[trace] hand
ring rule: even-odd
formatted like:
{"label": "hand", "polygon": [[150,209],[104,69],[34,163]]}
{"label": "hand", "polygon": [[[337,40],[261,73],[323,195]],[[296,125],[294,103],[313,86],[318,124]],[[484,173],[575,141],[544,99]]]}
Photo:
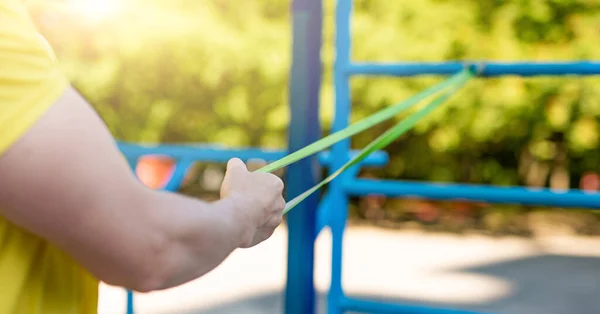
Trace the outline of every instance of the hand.
{"label": "hand", "polygon": [[282,213],[285,207],[285,201],[282,194],[284,186],[283,181],[278,177],[272,174],[266,173],[255,173],[249,172],[246,166],[241,160],[234,158],[229,161],[227,165],[227,169],[221,189],[221,199],[230,199],[234,205],[234,210],[241,227],[244,228],[242,244],[239,247],[246,248],[254,246],[269,238],[282,221]]}

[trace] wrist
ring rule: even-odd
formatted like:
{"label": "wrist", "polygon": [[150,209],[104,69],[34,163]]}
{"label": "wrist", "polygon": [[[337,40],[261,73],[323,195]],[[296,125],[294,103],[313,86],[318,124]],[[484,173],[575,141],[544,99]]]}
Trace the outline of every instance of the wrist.
{"label": "wrist", "polygon": [[241,198],[234,195],[231,195],[216,202],[216,204],[220,212],[224,213],[229,223],[230,228],[230,232],[238,248],[247,246],[253,240],[253,231],[250,218],[245,214]]}

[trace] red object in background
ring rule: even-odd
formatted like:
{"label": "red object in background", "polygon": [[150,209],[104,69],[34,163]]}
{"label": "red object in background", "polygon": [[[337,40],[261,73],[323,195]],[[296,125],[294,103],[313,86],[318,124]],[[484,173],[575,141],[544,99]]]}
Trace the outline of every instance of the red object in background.
{"label": "red object in background", "polygon": [[451,202],[452,207],[456,213],[463,215],[468,215],[474,211],[475,207],[475,205],[466,201],[460,201],[459,200]]}
{"label": "red object in background", "polygon": [[592,172],[588,172],[583,175],[580,181],[580,189],[586,191],[600,191],[600,175],[597,173]]}
{"label": "red object in background", "polygon": [[461,215],[468,216],[475,214],[477,211],[489,206],[488,204],[471,201],[461,199],[457,199],[450,202],[451,208],[455,211],[453,212],[457,213]]}
{"label": "red object in background", "polygon": [[387,198],[384,195],[370,194],[364,197],[365,202],[369,209],[370,208],[381,208],[384,204]]}
{"label": "red object in background", "polygon": [[421,202],[417,202],[417,211],[416,215],[419,220],[425,222],[430,223],[434,221],[438,218],[439,214],[438,208],[433,204],[429,202],[425,201]]}
{"label": "red object in background", "polygon": [[147,186],[153,189],[158,189],[163,188],[171,177],[175,169],[175,161],[169,157],[161,156],[143,156],[138,161],[136,168],[136,174],[140,181]]}

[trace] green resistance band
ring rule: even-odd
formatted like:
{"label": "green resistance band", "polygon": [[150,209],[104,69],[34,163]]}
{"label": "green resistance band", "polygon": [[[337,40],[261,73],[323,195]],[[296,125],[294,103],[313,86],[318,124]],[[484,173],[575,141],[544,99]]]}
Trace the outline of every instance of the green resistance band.
{"label": "green resistance band", "polygon": [[346,170],[360,162],[372,153],[385,147],[416,125],[418,121],[430,113],[436,108],[447,100],[457,91],[467,83],[474,75],[473,70],[465,69],[452,77],[398,104],[380,111],[344,129],[332,134],[258,170],[264,172],[272,172],[320,151],[340,141],[380,123],[413,106],[422,100],[444,89],[448,89],[423,108],[397,124],[373,141],[359,152],[356,156],[315,186],[296,197],[287,203],[282,215],[286,214],[309,196],[334,179]]}
{"label": "green resistance band", "polygon": [[410,108],[425,99],[438,92],[464,80],[471,75],[469,70],[463,70],[449,78],[395,105],[385,108],[339,131],[331,134],[311,144],[257,170],[261,172],[273,172],[325,149],[340,141],[350,137],[372,127],[397,115],[401,112]]}

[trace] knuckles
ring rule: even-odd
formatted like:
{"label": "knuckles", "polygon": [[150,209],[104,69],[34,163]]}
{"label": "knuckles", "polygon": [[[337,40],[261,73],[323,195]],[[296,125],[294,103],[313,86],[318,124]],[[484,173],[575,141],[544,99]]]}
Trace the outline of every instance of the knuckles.
{"label": "knuckles", "polygon": [[276,208],[278,214],[282,214],[280,213],[285,209],[286,203],[285,199],[283,197],[279,197]]}
{"label": "knuckles", "polygon": [[273,174],[267,173],[256,173],[257,177],[257,181],[259,181],[263,183],[269,189],[273,191],[278,194],[281,194],[283,191],[285,186],[283,180],[277,176]]}
{"label": "knuckles", "polygon": [[277,228],[282,222],[283,221],[283,217],[280,215],[274,215],[269,219],[267,223],[267,227],[273,229]]}
{"label": "knuckles", "polygon": [[274,183],[272,184],[274,184],[273,188],[279,193],[282,193],[284,189],[284,185],[283,180],[282,180],[278,177],[275,176]]}

